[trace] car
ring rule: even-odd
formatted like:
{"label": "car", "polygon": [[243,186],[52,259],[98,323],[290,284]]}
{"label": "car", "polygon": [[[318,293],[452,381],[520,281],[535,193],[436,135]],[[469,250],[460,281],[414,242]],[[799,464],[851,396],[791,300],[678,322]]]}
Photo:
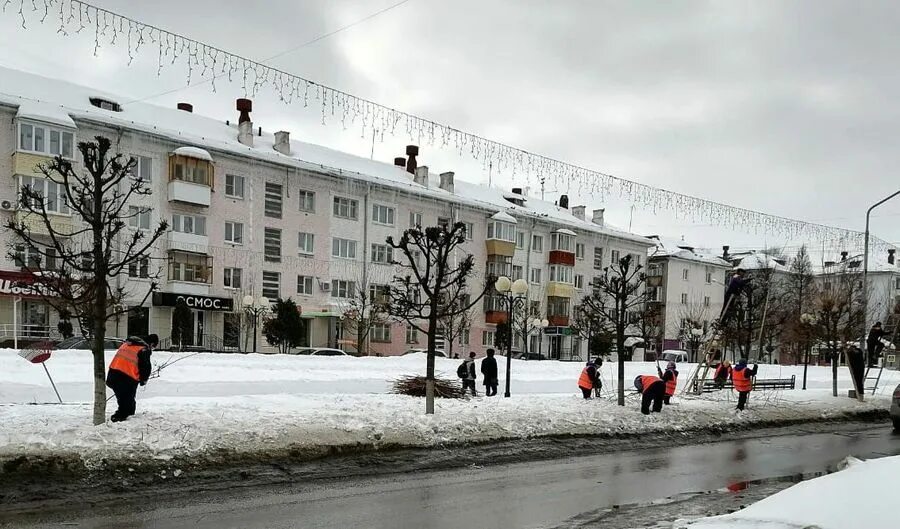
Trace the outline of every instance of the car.
{"label": "car", "polygon": [[309,352],[302,354],[307,354],[311,356],[353,356],[348,353],[342,350],[333,348],[317,348],[309,348]]}
{"label": "car", "polygon": [[[424,354],[429,351],[426,349],[410,349],[403,353],[404,357],[406,355],[420,353]],[[446,357],[445,351],[436,348],[435,353],[435,357]]]}
{"label": "car", "polygon": [[900,432],[900,384],[898,384],[893,393],[892,403],[890,413],[893,425],[895,431]]}
{"label": "car", "polygon": [[[72,349],[85,350],[90,350],[92,347],[92,340],[84,337],[71,337],[62,340],[55,345],[53,349],[60,350]],[[104,350],[116,350],[124,343],[124,339],[118,338],[105,338],[104,343]]]}
{"label": "car", "polygon": [[678,363],[687,362],[689,358],[688,353],[682,350],[664,350],[660,355],[659,360],[667,362],[673,362]]}

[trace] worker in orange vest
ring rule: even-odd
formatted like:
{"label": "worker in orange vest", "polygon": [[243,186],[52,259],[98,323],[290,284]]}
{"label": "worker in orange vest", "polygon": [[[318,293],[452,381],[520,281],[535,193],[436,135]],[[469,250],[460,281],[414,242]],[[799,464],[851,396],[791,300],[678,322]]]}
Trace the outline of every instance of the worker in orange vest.
{"label": "worker in orange vest", "polygon": [[731,376],[733,369],[729,361],[724,359],[716,368],[714,374],[713,379],[716,389],[723,389],[727,381]]}
{"label": "worker in orange vest", "polygon": [[642,394],[641,412],[646,415],[650,414],[651,409],[649,404],[653,403],[652,412],[661,412],[666,389],[666,384],[661,378],[651,375],[640,375],[635,378],[634,384],[638,392]]}
{"label": "worker in orange vest", "polygon": [[591,399],[595,389],[599,391],[602,385],[599,372],[599,367],[602,366],[602,358],[599,357],[594,360],[588,362],[582,371],[578,381],[578,387],[581,389],[584,399]]}
{"label": "worker in orange vest", "polygon": [[669,361],[666,367],[666,371],[664,372],[658,367],[659,376],[665,383],[665,390],[664,403],[668,405],[672,396],[675,394],[677,387],[677,381],[678,373],[675,362]]}
{"label": "worker in orange vest", "polygon": [[135,398],[138,385],[145,385],[150,375],[152,367],[150,361],[152,349],[158,345],[158,335],[150,334],[146,338],[130,337],[118,349],[109,366],[106,383],[107,387],[113,390],[118,404],[118,409],[111,417],[111,422],[120,422],[135,414],[136,405]]}
{"label": "worker in orange vest", "polygon": [[740,359],[733,369],[731,375],[734,388],[739,394],[737,406],[737,410],[743,411],[753,386],[753,378],[757,375],[758,369],[758,365],[754,365],[752,369],[748,367],[746,359]]}

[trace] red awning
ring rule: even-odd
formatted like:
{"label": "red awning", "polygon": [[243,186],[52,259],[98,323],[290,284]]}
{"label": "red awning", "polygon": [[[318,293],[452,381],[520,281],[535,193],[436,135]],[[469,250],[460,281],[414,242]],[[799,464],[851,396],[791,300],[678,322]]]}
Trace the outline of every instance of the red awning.
{"label": "red awning", "polygon": [[0,270],[0,296],[11,296],[33,298],[41,298],[40,294],[33,286],[39,279],[39,277],[30,272],[24,271],[18,271]]}

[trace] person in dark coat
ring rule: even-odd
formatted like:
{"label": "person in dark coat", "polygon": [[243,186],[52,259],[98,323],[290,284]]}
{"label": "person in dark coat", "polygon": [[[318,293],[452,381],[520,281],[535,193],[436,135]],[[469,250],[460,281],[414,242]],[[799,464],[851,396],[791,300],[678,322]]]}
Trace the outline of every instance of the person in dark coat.
{"label": "person in dark coat", "polygon": [[868,361],[868,367],[877,367],[878,359],[884,347],[884,344],[881,340],[887,333],[883,330],[881,322],[876,322],[870,329],[866,342]]}
{"label": "person in dark coat", "polygon": [[154,333],[144,338],[134,337],[128,338],[117,351],[110,364],[107,376],[106,385],[114,392],[119,409],[111,416],[111,422],[120,422],[135,414],[136,408],[135,398],[138,385],[145,385],[151,373],[152,368],[150,360],[153,348],[158,345],[158,337]]}
{"label": "person in dark coat", "polygon": [[486,352],[487,356],[482,362],[480,368],[486,390],[485,391],[486,396],[496,396],[498,385],[498,369],[497,362],[494,356],[495,352],[493,348],[489,348]]}
{"label": "person in dark coat", "polygon": [[635,378],[634,384],[639,393],[642,395],[641,410],[642,414],[649,415],[651,411],[651,401],[652,403],[652,411],[657,413],[662,411],[663,401],[665,396],[666,386],[662,379],[656,376],[650,375],[640,375]]}
{"label": "person in dark coat", "polygon": [[866,363],[863,351],[853,343],[847,347],[846,357],[848,366],[850,369],[855,389],[858,395],[864,395],[864,387],[865,369]]}
{"label": "person in dark coat", "polygon": [[458,369],[458,373],[462,381],[463,389],[463,394],[467,390],[471,390],[471,396],[477,396],[476,385],[475,352],[470,352],[468,357]]}
{"label": "person in dark coat", "polygon": [[735,273],[728,282],[726,289],[723,307],[719,317],[719,325],[723,327],[734,312],[735,299],[747,288],[748,282],[745,278],[746,272],[742,269],[737,269]]}

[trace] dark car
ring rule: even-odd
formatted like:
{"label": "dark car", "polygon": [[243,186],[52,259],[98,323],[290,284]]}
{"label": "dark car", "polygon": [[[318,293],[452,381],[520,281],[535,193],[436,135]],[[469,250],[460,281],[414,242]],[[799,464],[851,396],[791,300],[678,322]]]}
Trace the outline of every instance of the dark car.
{"label": "dark car", "polygon": [[[92,340],[84,337],[71,337],[58,342],[53,349],[60,350],[70,349],[89,350],[92,348]],[[124,340],[119,338],[106,338],[104,342],[104,350],[117,350],[124,342]]]}
{"label": "dark car", "polygon": [[895,389],[893,393],[892,403],[890,413],[895,431],[900,432],[900,384]]}

